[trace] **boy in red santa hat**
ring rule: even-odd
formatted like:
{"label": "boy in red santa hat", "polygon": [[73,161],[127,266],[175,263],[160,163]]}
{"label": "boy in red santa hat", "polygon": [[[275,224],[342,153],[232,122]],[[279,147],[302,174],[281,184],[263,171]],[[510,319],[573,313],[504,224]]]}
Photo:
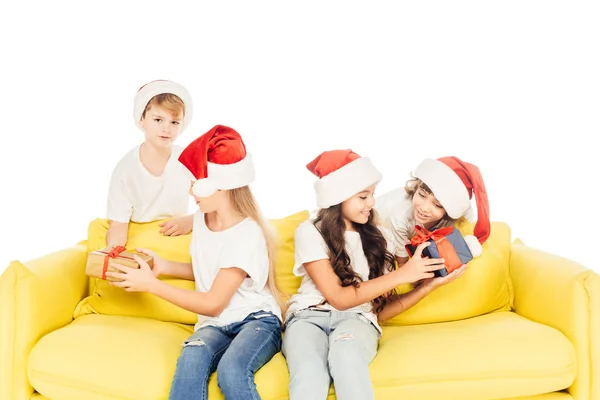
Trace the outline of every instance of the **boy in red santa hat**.
{"label": "boy in red santa hat", "polygon": [[472,220],[474,216],[471,200],[474,196],[477,206],[477,219],[473,235],[466,235],[465,239],[473,256],[478,257],[483,251],[482,246],[489,236],[491,231],[489,215],[489,207],[486,189],[480,171],[475,165],[465,162],[453,156],[436,159],[425,159],[417,166],[412,176],[405,186],[378,197],[376,207],[380,217],[381,224],[392,231],[399,244],[395,254],[399,267],[408,261],[409,255],[404,247],[415,234],[415,226],[421,226],[430,231],[454,225],[459,218]]}

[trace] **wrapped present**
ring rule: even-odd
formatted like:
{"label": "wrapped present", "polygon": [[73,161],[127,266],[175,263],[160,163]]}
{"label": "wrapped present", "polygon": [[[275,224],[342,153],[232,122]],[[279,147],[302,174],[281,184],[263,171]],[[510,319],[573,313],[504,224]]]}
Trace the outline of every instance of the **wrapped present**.
{"label": "wrapped present", "polygon": [[112,262],[115,262],[121,265],[133,268],[139,268],[139,264],[135,260],[132,255],[136,254],[145,261],[152,267],[153,265],[153,257],[141,253],[126,251],[125,247],[121,246],[118,246],[112,249],[107,248],[90,252],[88,255],[86,266],[85,273],[88,276],[99,278],[110,281],[116,281],[117,279],[106,276],[106,273],[110,271],[118,271],[108,265]]}
{"label": "wrapped present", "polygon": [[473,256],[466,241],[458,229],[453,227],[449,227],[438,229],[432,232],[420,226],[415,226],[415,235],[405,247],[409,255],[412,257],[417,247],[422,243],[429,241],[431,244],[422,251],[422,257],[437,258],[443,258],[445,261],[445,268],[434,271],[434,276],[439,277],[447,275],[456,269],[472,260]]}

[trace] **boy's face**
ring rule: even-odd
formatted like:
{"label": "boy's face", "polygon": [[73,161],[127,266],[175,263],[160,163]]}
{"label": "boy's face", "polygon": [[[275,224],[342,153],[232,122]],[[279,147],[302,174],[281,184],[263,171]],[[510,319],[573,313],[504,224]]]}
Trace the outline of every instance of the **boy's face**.
{"label": "boy's face", "polygon": [[374,184],[361,191],[342,203],[342,214],[346,224],[347,228],[351,228],[352,222],[360,224],[366,224],[368,221],[371,214],[371,210],[375,205],[374,193],[376,185]]}
{"label": "boy's face", "polygon": [[171,147],[181,131],[183,116],[182,114],[175,118],[166,110],[160,106],[152,105],[150,109],[146,111],[145,116],[141,119],[140,124],[145,133],[146,141],[158,148],[167,148]]}
{"label": "boy's face", "polygon": [[413,196],[413,210],[415,221],[428,229],[434,226],[446,215],[446,211],[434,195],[421,187],[419,187]]}

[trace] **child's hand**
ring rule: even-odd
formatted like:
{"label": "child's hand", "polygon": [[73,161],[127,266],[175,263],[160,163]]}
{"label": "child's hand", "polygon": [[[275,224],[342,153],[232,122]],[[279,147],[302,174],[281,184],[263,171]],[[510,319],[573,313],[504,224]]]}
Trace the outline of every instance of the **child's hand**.
{"label": "child's hand", "polygon": [[465,273],[468,264],[463,264],[463,265],[444,277],[430,278],[424,280],[420,282],[418,286],[417,285],[414,287],[426,287],[432,290],[451,282],[457,279]]}
{"label": "child's hand", "polygon": [[106,275],[123,281],[111,282],[109,283],[113,286],[120,287],[129,292],[139,291],[140,292],[151,292],[155,284],[159,281],[154,275],[148,264],[137,255],[133,255],[135,261],[139,263],[140,269],[123,266],[117,263],[113,262],[108,265],[116,269],[121,272],[107,272]]}
{"label": "child's hand", "polygon": [[189,218],[189,216],[185,216],[187,217],[174,218],[159,224],[161,228],[159,231],[162,235],[167,236],[176,236],[188,234],[192,230],[193,224],[193,218]]}
{"label": "child's hand", "polygon": [[433,278],[434,274],[433,271],[435,271],[444,268],[444,259],[438,258],[422,258],[422,253],[425,248],[430,245],[430,242],[426,242],[419,245],[416,249],[413,256],[401,267],[394,272],[403,275],[402,281],[408,283],[415,283],[429,278]]}
{"label": "child's hand", "polygon": [[155,277],[158,277],[162,275],[168,275],[169,270],[168,265],[169,267],[169,262],[161,258],[154,252],[150,250],[141,248],[136,248],[136,252],[142,253],[149,256],[153,257],[153,263],[152,272]]}

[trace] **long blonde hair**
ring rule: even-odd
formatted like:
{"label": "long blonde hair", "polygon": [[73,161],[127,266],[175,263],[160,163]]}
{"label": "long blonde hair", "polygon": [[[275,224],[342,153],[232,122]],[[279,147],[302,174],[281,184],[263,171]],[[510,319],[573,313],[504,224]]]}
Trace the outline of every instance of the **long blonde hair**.
{"label": "long blonde hair", "polygon": [[262,231],[266,240],[269,262],[269,273],[267,282],[270,290],[275,299],[282,310],[285,314],[286,300],[283,294],[279,289],[277,283],[275,265],[277,255],[278,241],[278,236],[277,232],[270,222],[264,217],[248,185],[240,188],[228,190],[229,198],[235,211],[246,217],[250,218],[258,224]]}

